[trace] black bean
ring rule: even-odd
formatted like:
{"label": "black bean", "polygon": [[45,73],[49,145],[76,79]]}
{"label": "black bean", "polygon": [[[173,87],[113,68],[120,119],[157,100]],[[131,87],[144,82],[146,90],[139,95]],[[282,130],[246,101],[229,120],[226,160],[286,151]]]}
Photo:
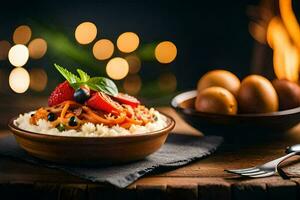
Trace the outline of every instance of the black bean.
{"label": "black bean", "polygon": [[77,118],[74,116],[72,116],[71,118],[70,116],[69,123],[68,122],[69,126],[77,126],[78,122],[77,124]]}
{"label": "black bean", "polygon": [[56,116],[54,113],[50,112],[47,117],[48,119],[48,121],[52,121],[56,120],[57,117]]}

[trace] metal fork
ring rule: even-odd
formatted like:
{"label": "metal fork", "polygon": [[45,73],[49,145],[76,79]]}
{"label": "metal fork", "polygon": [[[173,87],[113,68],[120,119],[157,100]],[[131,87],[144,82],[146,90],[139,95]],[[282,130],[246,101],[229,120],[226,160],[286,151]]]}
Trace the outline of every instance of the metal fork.
{"label": "metal fork", "polygon": [[232,173],[247,177],[256,178],[260,178],[274,175],[277,171],[277,168],[279,164],[290,157],[300,153],[300,144],[299,144],[288,147],[287,146],[286,153],[288,154],[279,158],[266,163],[265,164],[249,168],[239,169],[231,169],[229,170],[225,169],[226,172]]}

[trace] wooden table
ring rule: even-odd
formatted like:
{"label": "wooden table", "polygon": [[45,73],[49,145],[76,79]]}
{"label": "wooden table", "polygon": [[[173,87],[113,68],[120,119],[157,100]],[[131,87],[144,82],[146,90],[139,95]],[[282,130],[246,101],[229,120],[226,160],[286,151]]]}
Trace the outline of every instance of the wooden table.
{"label": "wooden table", "polygon": [[[10,199],[18,198],[43,199],[152,199],[202,199],[257,199],[281,199],[286,198],[290,199],[300,199],[300,177],[300,165],[297,164],[300,159],[297,157],[292,158],[284,168],[284,171],[291,175],[291,179],[285,180],[278,176],[273,176],[268,178],[254,179],[247,179],[228,174],[222,170],[232,168],[241,168],[259,164],[275,158],[284,154],[284,149],[286,146],[300,142],[300,126],[293,129],[288,133],[270,139],[258,141],[253,144],[243,145],[237,149],[232,145],[226,143],[214,154],[204,159],[181,168],[171,171],[159,174],[151,175],[140,179],[125,189],[118,189],[108,185],[94,183],[72,176],[60,171],[32,165],[25,163],[4,158],[0,159],[0,198],[6,196]],[[186,124],[169,108],[162,108],[161,110],[173,116],[177,122],[174,133],[185,134],[201,134]],[[4,130],[0,132],[0,137],[5,137],[10,131]]]}

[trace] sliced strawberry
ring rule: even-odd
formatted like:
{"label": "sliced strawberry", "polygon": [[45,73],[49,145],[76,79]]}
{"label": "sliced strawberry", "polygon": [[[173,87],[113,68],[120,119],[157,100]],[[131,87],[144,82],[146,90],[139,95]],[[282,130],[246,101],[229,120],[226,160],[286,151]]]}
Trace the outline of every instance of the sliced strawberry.
{"label": "sliced strawberry", "polygon": [[121,105],[118,103],[114,101],[107,95],[102,92],[96,92],[98,93],[94,93],[91,98],[87,101],[87,105],[92,108],[97,110],[101,110],[110,113],[120,113],[122,110],[123,109]]}
{"label": "sliced strawberry", "polygon": [[137,107],[140,103],[140,101],[136,98],[127,94],[122,93],[118,93],[118,95],[114,97],[113,98],[117,101],[123,104],[125,104],[129,105],[133,107]]}
{"label": "sliced strawberry", "polygon": [[53,106],[63,102],[64,101],[69,100],[73,100],[74,89],[72,88],[68,82],[69,81],[64,81],[64,82],[58,85],[51,94],[48,100],[48,104],[49,106]]}

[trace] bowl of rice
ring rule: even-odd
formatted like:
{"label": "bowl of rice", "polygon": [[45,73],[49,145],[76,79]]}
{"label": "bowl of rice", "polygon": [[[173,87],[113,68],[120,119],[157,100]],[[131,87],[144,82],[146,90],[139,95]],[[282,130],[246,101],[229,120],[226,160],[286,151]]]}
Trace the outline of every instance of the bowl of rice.
{"label": "bowl of rice", "polygon": [[13,133],[19,145],[32,156],[49,161],[61,163],[75,163],[79,164],[102,163],[117,163],[128,162],[144,158],[158,150],[164,144],[169,132],[175,127],[175,121],[170,117],[159,112],[153,108],[148,108],[141,103],[137,98],[120,92],[112,80],[104,77],[92,77],[82,70],[77,68],[78,76],[60,66],[55,64],[56,69],[61,73],[66,80],[58,85],[52,92],[48,99],[48,105],[27,113],[21,114],[9,122],[9,127]]}
{"label": "bowl of rice", "polygon": [[111,164],[128,162],[142,159],[158,150],[164,143],[169,133],[175,127],[175,121],[170,117],[156,111],[158,117],[157,121],[150,123],[145,126],[131,126],[130,129],[125,129],[117,125],[112,127],[97,124],[87,123],[82,126],[80,130],[69,130],[60,132],[55,128],[51,128],[46,120],[40,120],[37,126],[29,124],[29,118],[32,112],[23,114],[18,117],[10,120],[9,127],[21,148],[28,152],[32,156],[45,160],[57,163],[68,164]]}

